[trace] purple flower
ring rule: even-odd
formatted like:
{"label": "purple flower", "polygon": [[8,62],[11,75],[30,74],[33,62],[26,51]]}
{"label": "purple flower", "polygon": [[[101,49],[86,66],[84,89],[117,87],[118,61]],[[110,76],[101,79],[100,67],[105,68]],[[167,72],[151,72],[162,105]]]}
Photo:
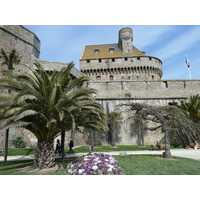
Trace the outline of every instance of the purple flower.
{"label": "purple flower", "polygon": [[121,174],[123,173],[118,163],[111,155],[100,153],[91,153],[84,156],[82,156],[76,159],[74,163],[70,163],[67,168],[67,172],[70,174],[81,175],[85,174],[90,175],[95,175],[102,174],[106,175],[117,174]]}

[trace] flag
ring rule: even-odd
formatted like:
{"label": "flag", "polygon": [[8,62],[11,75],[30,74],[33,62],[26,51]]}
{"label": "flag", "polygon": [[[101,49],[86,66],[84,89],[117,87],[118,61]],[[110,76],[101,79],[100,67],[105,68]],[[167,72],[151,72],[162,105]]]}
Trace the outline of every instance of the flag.
{"label": "flag", "polygon": [[190,67],[190,63],[188,57],[187,59],[187,54],[186,56],[185,60],[186,58],[186,63],[188,67],[189,69]]}

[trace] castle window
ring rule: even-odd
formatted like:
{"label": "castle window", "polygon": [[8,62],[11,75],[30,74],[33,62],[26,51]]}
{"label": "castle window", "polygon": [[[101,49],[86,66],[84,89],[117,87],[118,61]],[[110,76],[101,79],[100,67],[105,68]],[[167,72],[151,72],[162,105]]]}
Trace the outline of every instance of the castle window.
{"label": "castle window", "polygon": [[151,56],[150,58],[149,56],[149,60],[152,60]]}
{"label": "castle window", "polygon": [[112,58],[112,62],[115,62],[115,58]]}
{"label": "castle window", "polygon": [[154,80],[154,76],[152,74],[152,80]]}
{"label": "castle window", "polygon": [[90,63],[90,60],[87,60],[87,63]]}
{"label": "castle window", "polygon": [[140,57],[137,57],[137,60],[140,60]]}
{"label": "castle window", "polygon": [[98,54],[99,53],[99,49],[95,49],[94,52],[94,54]]}
{"label": "castle window", "polygon": [[96,80],[101,80],[101,76],[96,76]]}
{"label": "castle window", "polygon": [[110,75],[109,78],[109,80],[114,80],[114,76],[112,75]]}
{"label": "castle window", "polygon": [[97,60],[100,62],[102,62],[102,59]]}
{"label": "castle window", "polygon": [[163,82],[163,87],[166,88],[168,88],[168,82],[166,81]]}
{"label": "castle window", "polygon": [[127,59],[129,58],[124,58],[125,61],[129,60]]}
{"label": "castle window", "polygon": [[110,53],[114,53],[114,48],[110,48],[109,51]]}

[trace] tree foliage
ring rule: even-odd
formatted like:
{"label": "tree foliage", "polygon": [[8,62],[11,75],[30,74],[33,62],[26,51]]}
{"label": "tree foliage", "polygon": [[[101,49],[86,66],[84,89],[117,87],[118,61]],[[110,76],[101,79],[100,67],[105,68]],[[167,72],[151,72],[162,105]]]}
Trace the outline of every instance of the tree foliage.
{"label": "tree foliage", "polygon": [[71,79],[70,71],[75,64],[71,63],[66,67],[62,68],[60,71],[54,70],[51,75],[45,71],[41,64],[35,63],[36,70],[28,69],[32,72],[23,74],[19,74],[12,71],[3,71],[3,76],[0,82],[0,86],[4,89],[8,89],[13,91],[9,98],[13,99],[6,103],[6,101],[2,101],[1,104],[5,108],[1,110],[0,126],[1,128],[22,127],[30,131],[37,137],[38,141],[37,152],[35,158],[35,165],[41,168],[52,167],[55,163],[53,151],[53,140],[64,131],[78,129],[81,127],[89,127],[96,130],[104,130],[106,126],[106,119],[103,108],[100,104],[97,103],[93,97],[95,90],[87,88],[81,88],[80,86],[85,82],[89,80],[87,77],[82,77],[75,79]]}
{"label": "tree foliage", "polygon": [[194,122],[200,122],[200,99],[199,95],[193,95],[188,98],[184,100],[180,100],[180,105],[177,105],[179,108],[183,110],[190,119]]}
{"label": "tree foliage", "polygon": [[3,60],[2,65],[7,65],[9,70],[12,70],[13,69],[13,65],[15,64],[19,64],[21,60],[21,56],[19,55],[15,49],[13,49],[9,52],[5,52],[1,47],[0,58],[4,59]]}
{"label": "tree foliage", "polygon": [[107,113],[108,123],[107,121],[108,125],[108,132],[109,140],[112,146],[115,146],[117,134],[117,130],[119,129],[119,126],[122,121],[122,117],[120,112],[109,112],[111,113]]}
{"label": "tree foliage", "polygon": [[194,140],[199,141],[200,137],[199,136],[200,124],[198,123],[193,122],[181,109],[175,106],[159,106],[161,107],[152,106],[141,104],[132,104],[131,106],[131,110],[136,111],[136,116],[138,116],[143,119],[152,121],[158,123],[160,123],[162,127],[162,130],[164,133],[169,132],[170,141],[182,145],[187,145],[191,142],[196,141]]}

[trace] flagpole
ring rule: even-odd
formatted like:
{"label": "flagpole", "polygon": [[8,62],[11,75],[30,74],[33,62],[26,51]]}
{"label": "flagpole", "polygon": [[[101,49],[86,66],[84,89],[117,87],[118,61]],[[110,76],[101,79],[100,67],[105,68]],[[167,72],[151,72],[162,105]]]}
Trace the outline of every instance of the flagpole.
{"label": "flagpole", "polygon": [[188,69],[190,80],[191,78],[191,74],[189,66]]}

